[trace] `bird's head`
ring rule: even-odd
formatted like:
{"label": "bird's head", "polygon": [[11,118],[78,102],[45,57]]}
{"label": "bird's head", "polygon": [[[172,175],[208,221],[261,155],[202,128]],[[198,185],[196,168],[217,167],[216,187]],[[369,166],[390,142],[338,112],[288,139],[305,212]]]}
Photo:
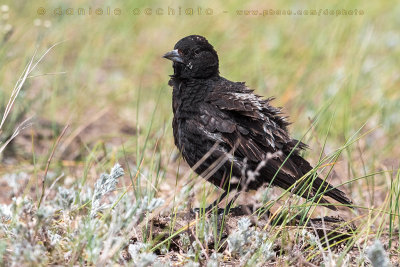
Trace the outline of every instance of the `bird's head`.
{"label": "bird's head", "polygon": [[177,42],[173,50],[165,54],[163,57],[173,61],[174,74],[173,77],[184,79],[194,78],[201,79],[208,78],[219,74],[219,62],[217,53],[211,44],[209,44],[206,38],[198,35],[190,35]]}

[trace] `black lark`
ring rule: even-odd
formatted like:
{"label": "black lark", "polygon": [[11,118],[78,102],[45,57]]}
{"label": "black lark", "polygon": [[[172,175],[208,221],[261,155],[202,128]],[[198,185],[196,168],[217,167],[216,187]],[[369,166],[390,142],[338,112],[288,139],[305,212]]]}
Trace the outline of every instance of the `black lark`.
{"label": "black lark", "polygon": [[319,192],[343,204],[351,205],[351,201],[344,192],[334,187],[319,177],[312,177],[309,173],[312,168],[309,162],[300,156],[300,151],[306,148],[305,144],[290,137],[287,127],[289,123],[283,115],[280,108],[273,107],[270,103],[271,99],[264,99],[257,95],[242,82],[233,82],[220,76],[218,55],[211,44],[203,37],[198,35],[190,35],[177,42],[173,50],[163,56],[172,61],[174,73],[169,81],[169,85],[173,87],[173,128],[174,140],[183,157],[195,172],[225,191],[208,209],[216,205],[227,195],[228,189],[246,190],[257,189],[266,183],[286,189],[293,188],[292,192],[302,197],[323,203],[330,209],[336,210],[335,206],[321,196],[316,197]]}

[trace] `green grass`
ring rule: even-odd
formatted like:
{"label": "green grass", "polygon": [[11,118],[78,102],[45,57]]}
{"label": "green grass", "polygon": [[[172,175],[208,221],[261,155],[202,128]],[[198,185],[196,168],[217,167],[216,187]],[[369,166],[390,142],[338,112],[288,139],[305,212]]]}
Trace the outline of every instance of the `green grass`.
{"label": "green grass", "polygon": [[[0,198],[0,263],[7,265],[88,264],[131,264],[133,255],[137,266],[154,261],[153,253],[158,253],[155,261],[175,263],[210,262],[241,263],[250,266],[266,261],[277,266],[310,263],[327,266],[366,265],[368,247],[379,238],[393,264],[399,260],[399,240],[400,150],[398,146],[400,97],[398,72],[400,65],[399,5],[395,1],[375,2],[349,1],[307,2],[266,2],[261,1],[218,3],[212,1],[176,3],[157,1],[144,2],[76,1],[70,4],[62,1],[43,1],[27,2],[6,0],[9,10],[0,12],[0,118],[16,83],[35,54],[34,63],[51,47],[56,44],[26,78],[11,112],[0,131],[0,148],[26,118],[35,116],[35,124],[19,134],[0,156],[0,182],[4,192]],[[180,157],[173,143],[172,131],[171,88],[167,85],[172,65],[161,57],[181,38],[190,34],[205,35],[219,53],[221,75],[235,81],[244,81],[260,95],[275,96],[274,105],[283,107],[292,122],[290,129],[294,138],[302,139],[312,148],[304,153],[318,171],[336,185],[341,185],[354,201],[355,210],[342,209],[339,213],[346,221],[342,226],[353,223],[357,226],[350,238],[343,240],[341,249],[323,247],[326,240],[315,237],[315,230],[305,226],[291,226],[291,219],[298,214],[305,223],[312,217],[336,214],[298,199],[288,191],[270,190],[267,199],[251,193],[239,201],[255,200],[264,207],[250,217],[260,222],[253,226],[236,227],[236,219],[226,213],[218,226],[216,218],[202,215],[183,223],[180,214],[194,207],[204,207],[218,196],[219,191],[193,174]],[[110,204],[94,217],[90,216],[94,186],[101,173],[109,173],[115,163],[120,163],[125,172],[114,191],[105,195],[101,202]],[[237,15],[236,10],[291,9],[327,9],[363,9],[364,15],[330,16],[292,15],[270,16]],[[155,15],[155,10],[162,7],[166,13],[169,7],[175,9],[193,7],[212,8],[214,15]],[[85,8],[87,13],[89,8],[120,8],[122,15],[65,15],[67,8]],[[263,224],[265,208],[272,208],[274,216],[283,220],[282,224]],[[242,242],[242,251],[230,250],[235,242]],[[56,141],[65,125],[70,125],[58,144]],[[225,239],[222,228],[228,228],[233,239]],[[222,250],[218,253],[208,245],[211,241]],[[152,8],[153,15],[143,15],[145,8]],[[41,6],[47,11],[45,15],[36,14]],[[142,15],[132,15],[134,8],[141,9]],[[243,241],[246,232],[251,233],[249,242]],[[138,249],[134,237],[145,245]],[[272,248],[275,254],[272,258],[265,257]],[[54,9],[63,11],[64,15],[54,15]],[[44,186],[42,180],[50,158]],[[159,232],[160,225],[164,225],[165,234]],[[180,247],[180,252],[173,251],[174,246]],[[156,222],[167,218],[169,223]]]}

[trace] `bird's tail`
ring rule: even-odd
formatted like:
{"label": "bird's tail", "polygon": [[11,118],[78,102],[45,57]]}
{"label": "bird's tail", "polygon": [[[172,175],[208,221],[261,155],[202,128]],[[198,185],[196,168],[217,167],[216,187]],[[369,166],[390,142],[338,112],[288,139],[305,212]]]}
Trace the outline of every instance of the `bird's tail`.
{"label": "bird's tail", "polygon": [[[309,175],[308,177],[301,177],[309,173],[313,169],[308,161],[307,161],[297,154],[291,156],[285,164],[281,171],[276,174],[272,182],[273,185],[278,186],[284,189],[292,189],[294,194],[298,195],[306,199],[314,199],[314,201],[322,204],[326,207],[333,210],[337,210],[334,204],[332,204],[324,198],[325,196],[330,197],[342,204],[349,205],[350,208],[352,203],[351,201],[342,190],[334,187],[330,184],[322,179],[313,175]],[[286,164],[290,165],[292,169],[296,169],[297,173],[296,177],[284,172]]]}
{"label": "bird's tail", "polygon": [[[312,177],[306,177],[303,182],[298,182],[296,186],[292,192],[304,198],[309,200],[314,198],[314,201],[322,204],[326,207],[333,210],[337,210],[334,204],[331,203],[323,197],[327,196],[335,200],[342,204],[349,205],[350,208],[352,203],[344,192],[339,189],[334,187],[320,178],[318,177],[314,179]],[[274,178],[273,184],[280,187],[284,189],[288,189],[293,188],[293,186],[296,182],[289,182],[290,179],[293,179],[293,177],[289,177],[286,175],[280,173]],[[313,179],[310,191],[310,188],[309,181],[310,183],[312,178]]]}
{"label": "bird's tail", "polygon": [[[344,192],[339,189],[334,187],[330,184],[319,177],[314,178],[311,174],[310,177],[306,177],[305,182],[307,185],[307,182],[312,182],[311,188],[314,194],[316,194],[330,197],[335,200],[342,204],[348,205],[350,208],[353,202],[348,198]],[[307,173],[313,169],[311,165],[304,159],[300,156],[294,154],[291,158],[294,162],[300,169],[303,175]],[[321,203],[329,204],[330,202],[325,199],[321,197],[315,197]],[[327,207],[336,211],[336,207],[333,205],[327,205]],[[309,199],[311,196],[306,197]],[[309,190],[304,190],[307,191]]]}
{"label": "bird's tail", "polygon": [[[316,194],[330,197],[335,200],[342,204],[348,205],[350,208],[352,204],[352,201],[348,198],[344,192],[339,189],[334,187],[330,184],[326,182],[322,179],[318,177],[313,180],[312,187],[314,194]],[[317,197],[316,196],[317,201],[320,198],[319,202],[321,203],[328,204],[327,207],[331,209],[336,210],[336,207],[333,205],[328,205],[331,203],[322,197]]]}

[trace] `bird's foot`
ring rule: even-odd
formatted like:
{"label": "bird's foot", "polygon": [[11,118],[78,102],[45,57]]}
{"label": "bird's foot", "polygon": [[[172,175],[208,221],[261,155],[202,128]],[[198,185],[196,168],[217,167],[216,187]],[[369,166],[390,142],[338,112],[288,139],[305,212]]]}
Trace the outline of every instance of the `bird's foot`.
{"label": "bird's foot", "polygon": [[225,209],[216,207],[218,208],[210,207],[210,206],[206,208],[195,208],[191,210],[193,212],[191,213],[198,214],[205,214],[210,212],[211,213],[215,212],[215,209],[217,209],[217,214],[219,215],[224,213],[225,211]]}
{"label": "bird's foot", "polygon": [[226,214],[224,215],[229,214],[233,216],[239,216],[251,214],[252,209],[248,206],[244,206],[240,205],[235,207],[228,207],[228,206],[224,208],[215,207],[210,205],[206,208],[195,208],[191,210],[193,214],[197,214],[214,213],[217,209],[217,214],[219,215]]}

